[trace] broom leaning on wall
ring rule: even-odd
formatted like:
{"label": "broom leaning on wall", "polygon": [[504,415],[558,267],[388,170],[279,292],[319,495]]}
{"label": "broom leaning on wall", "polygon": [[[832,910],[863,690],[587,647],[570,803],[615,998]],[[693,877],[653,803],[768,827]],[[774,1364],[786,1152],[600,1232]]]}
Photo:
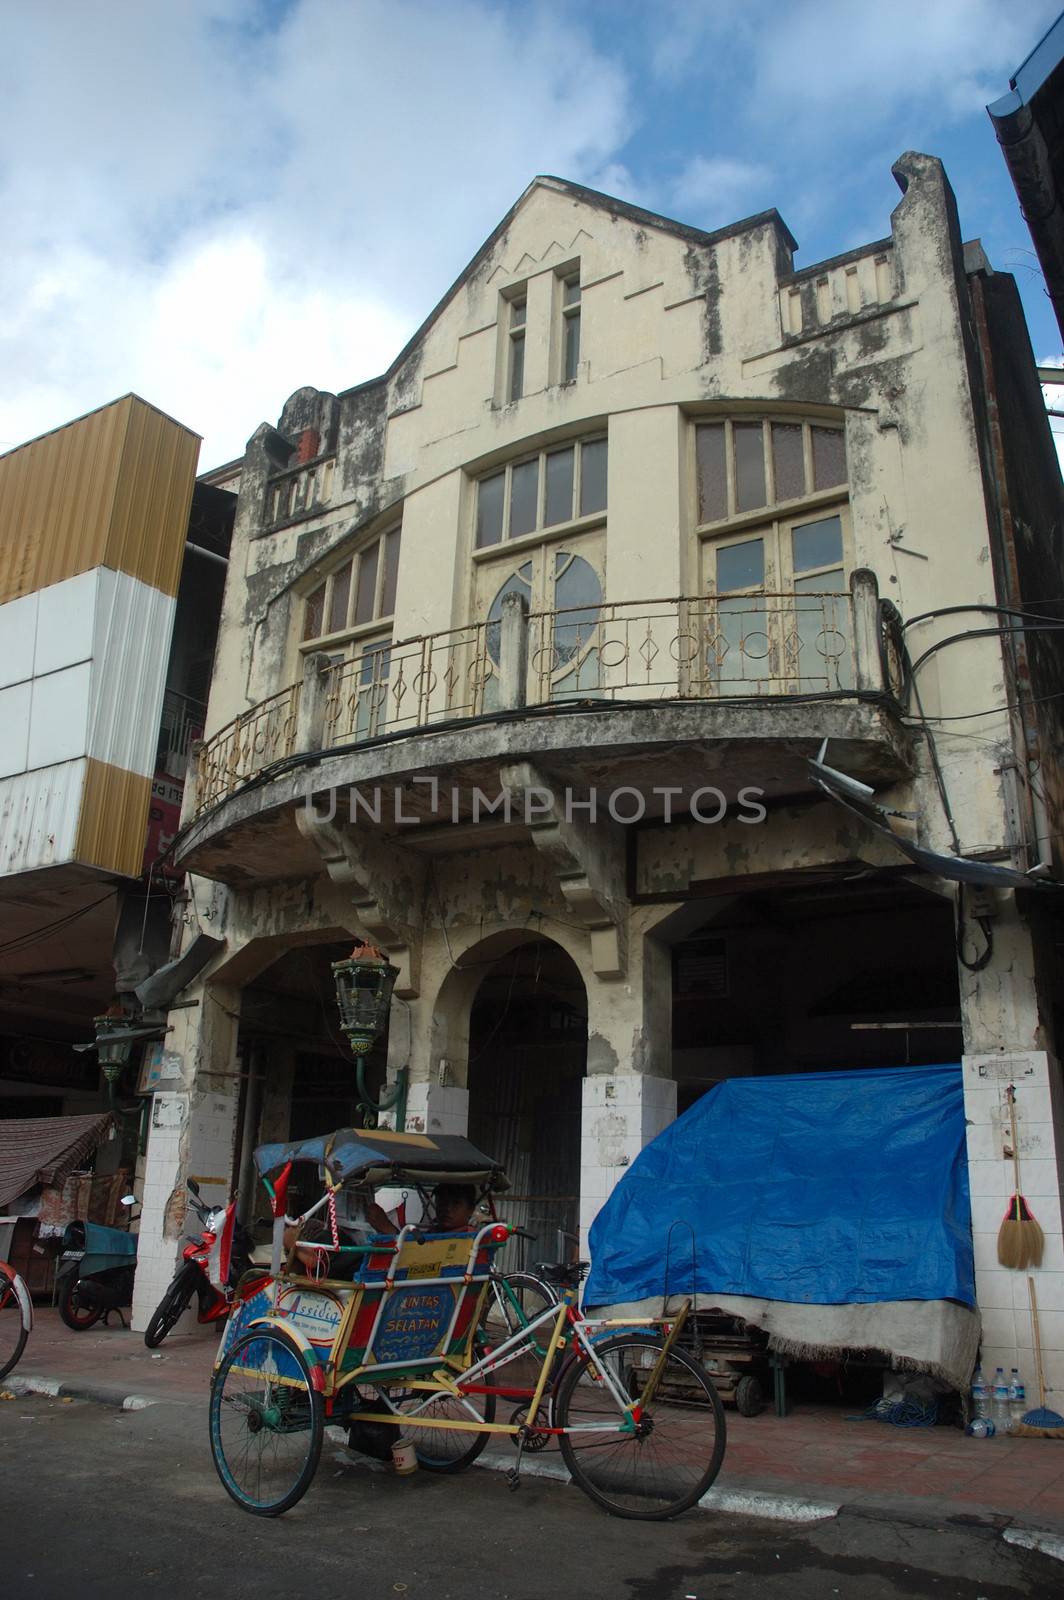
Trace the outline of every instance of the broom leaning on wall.
{"label": "broom leaning on wall", "polygon": [[1012,1154],[1014,1170],[1014,1191],[999,1229],[998,1240],[998,1259],[1001,1264],[1011,1269],[1020,1270],[1041,1265],[1044,1246],[1043,1230],[1032,1214],[1020,1189],[1020,1167],[1016,1115],[1016,1087],[1010,1083],[1006,1092],[1009,1106]]}

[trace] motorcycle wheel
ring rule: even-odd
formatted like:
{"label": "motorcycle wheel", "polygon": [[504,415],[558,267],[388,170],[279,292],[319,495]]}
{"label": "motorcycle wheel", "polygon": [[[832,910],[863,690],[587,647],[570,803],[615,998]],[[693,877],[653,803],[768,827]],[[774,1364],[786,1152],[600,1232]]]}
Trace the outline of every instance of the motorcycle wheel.
{"label": "motorcycle wheel", "polygon": [[186,1280],[184,1269],[170,1285],[152,1316],[144,1335],[145,1345],[150,1349],[156,1348],[173,1329],[191,1301],[192,1287]]}
{"label": "motorcycle wheel", "polygon": [[58,1312],[65,1325],[75,1331],[86,1331],[99,1320],[103,1313],[103,1308],[99,1306],[83,1306],[79,1304],[78,1294],[79,1280],[72,1274],[64,1283],[58,1302]]}

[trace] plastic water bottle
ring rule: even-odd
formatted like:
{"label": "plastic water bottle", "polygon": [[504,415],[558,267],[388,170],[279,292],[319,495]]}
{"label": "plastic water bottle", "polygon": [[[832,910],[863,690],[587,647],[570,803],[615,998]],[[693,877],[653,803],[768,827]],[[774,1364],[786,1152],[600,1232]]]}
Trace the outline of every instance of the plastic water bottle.
{"label": "plastic water bottle", "polygon": [[990,1416],[990,1397],[988,1387],[982,1372],[981,1366],[977,1366],[973,1379],[971,1391],[972,1410],[973,1418],[987,1420]]}
{"label": "plastic water bottle", "polygon": [[980,1438],[989,1438],[995,1435],[995,1426],[993,1421],[988,1418],[976,1417],[965,1430],[968,1436]]}
{"label": "plastic water bottle", "polygon": [[1026,1410],[1025,1386],[1021,1380],[1018,1369],[1012,1369],[1009,1391],[1010,1428],[1014,1428],[1017,1424],[1021,1422]]}
{"label": "plastic water bottle", "polygon": [[998,1367],[996,1371],[992,1395],[991,1416],[997,1432],[1002,1433],[1007,1431],[1010,1419],[1009,1396],[1009,1386],[1005,1379],[1004,1368]]}

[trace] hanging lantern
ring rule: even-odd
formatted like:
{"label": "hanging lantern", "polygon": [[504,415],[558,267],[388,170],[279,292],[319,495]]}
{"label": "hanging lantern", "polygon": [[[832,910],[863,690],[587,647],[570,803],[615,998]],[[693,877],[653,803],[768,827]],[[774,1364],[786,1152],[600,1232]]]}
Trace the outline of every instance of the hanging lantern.
{"label": "hanging lantern", "polygon": [[143,1035],[143,1028],[138,1028],[134,1022],[121,1016],[105,1015],[93,1019],[97,1056],[104,1075],[109,1085],[116,1085],[130,1059],[134,1039]]}
{"label": "hanging lantern", "polygon": [[387,1025],[393,989],[400,970],[389,963],[383,953],[372,945],[365,944],[356,948],[349,959],[332,965],[342,1029],[355,1056],[365,1056]]}

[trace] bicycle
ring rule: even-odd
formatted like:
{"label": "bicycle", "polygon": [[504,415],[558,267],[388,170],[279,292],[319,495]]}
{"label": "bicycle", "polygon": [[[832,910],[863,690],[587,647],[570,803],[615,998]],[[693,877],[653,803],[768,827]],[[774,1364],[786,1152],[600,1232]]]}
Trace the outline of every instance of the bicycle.
{"label": "bicycle", "polygon": [[[723,1409],[708,1373],[678,1346],[686,1312],[670,1320],[586,1318],[575,1304],[585,1263],[553,1265],[545,1275],[559,1297],[486,1352],[477,1341],[495,1253],[517,1230],[493,1221],[473,1233],[427,1235],[408,1225],[397,1236],[341,1248],[360,1260],[355,1280],[305,1278],[280,1271],[284,1221],[283,1182],[279,1177],[273,1199],[276,1220],[274,1267],[231,1316],[212,1383],[209,1413],[212,1454],[225,1491],[246,1511],[275,1516],[295,1505],[310,1485],[319,1460],[326,1422],[338,1423],[371,1446],[410,1438],[421,1467],[446,1474],[470,1467],[493,1437],[510,1438],[518,1447],[508,1482],[517,1488],[524,1454],[556,1440],[574,1482],[611,1514],[653,1520],[671,1518],[696,1503],[714,1481],[723,1459],[726,1433]],[[263,1177],[298,1158],[325,1168],[327,1189],[315,1212],[355,1170],[381,1184],[409,1175],[441,1181],[449,1169],[503,1187],[500,1171],[462,1138],[440,1136],[406,1148],[400,1134],[374,1144],[374,1130],[343,1130],[332,1138],[255,1152]],[[498,1376],[523,1359],[534,1364],[535,1382],[517,1387],[500,1385]],[[517,1395],[522,1403],[509,1422],[495,1422],[496,1402]]]}
{"label": "bicycle", "polygon": [[0,1381],[12,1370],[22,1355],[33,1323],[32,1302],[28,1289],[18,1272],[7,1262],[0,1260]]}

